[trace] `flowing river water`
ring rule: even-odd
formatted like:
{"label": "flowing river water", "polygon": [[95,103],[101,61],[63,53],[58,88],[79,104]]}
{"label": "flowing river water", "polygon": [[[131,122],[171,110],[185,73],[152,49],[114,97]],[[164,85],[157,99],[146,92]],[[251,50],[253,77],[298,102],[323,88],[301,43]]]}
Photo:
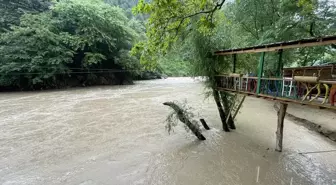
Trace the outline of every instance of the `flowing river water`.
{"label": "flowing river water", "polygon": [[[187,78],[171,78],[163,80],[142,81],[130,86],[111,86],[80,88],[52,91],[34,92],[0,93],[0,184],[8,185],[25,184],[63,184],[84,185],[103,184],[128,185],[132,184],[157,185],[189,184],[196,185],[240,185],[260,185],[308,185],[312,184],[323,185],[336,185],[336,152],[322,153],[298,154],[302,152],[336,150],[335,143],[311,131],[288,120],[285,120],[284,138],[284,151],[280,153],[274,151],[277,115],[273,108],[274,102],[251,98],[247,99],[236,121],[237,130],[229,133],[222,132],[219,116],[213,98],[205,99],[203,82]],[[187,133],[182,124],[174,128],[174,132],[169,135],[165,129],[165,120],[171,111],[169,107],[161,105],[164,101],[187,101],[195,113],[206,120],[212,129],[208,131],[202,130],[207,141],[199,141],[191,133]]]}

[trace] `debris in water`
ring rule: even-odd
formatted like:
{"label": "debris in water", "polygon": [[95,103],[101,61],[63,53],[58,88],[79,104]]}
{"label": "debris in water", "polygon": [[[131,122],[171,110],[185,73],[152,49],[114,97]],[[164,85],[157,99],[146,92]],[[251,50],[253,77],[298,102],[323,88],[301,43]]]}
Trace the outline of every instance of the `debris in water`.
{"label": "debris in water", "polygon": [[[177,120],[179,120],[185,124],[194,134],[199,140],[206,140],[206,139],[201,133],[201,131],[197,122],[198,121],[191,121],[193,114],[189,112],[185,109],[181,108],[177,103],[171,102],[165,102],[164,105],[171,107],[174,111],[173,113],[168,116],[167,121],[168,123],[166,127],[167,127],[169,133],[171,130],[173,128],[171,127],[176,125]],[[172,119],[174,118],[174,115],[176,119]]]}

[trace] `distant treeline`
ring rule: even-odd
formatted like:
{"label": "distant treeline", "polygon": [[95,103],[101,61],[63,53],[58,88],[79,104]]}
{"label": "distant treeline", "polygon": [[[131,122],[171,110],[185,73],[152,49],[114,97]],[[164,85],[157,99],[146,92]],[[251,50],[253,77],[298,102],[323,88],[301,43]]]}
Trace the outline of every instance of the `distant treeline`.
{"label": "distant treeline", "polygon": [[1,1],[0,38],[0,90],[13,90],[59,88],[67,86],[78,86],[112,84],[127,84],[132,83],[132,78],[141,75],[141,67],[138,56],[130,56],[130,51],[134,43],[145,38],[145,29],[143,23],[137,18],[130,15],[126,16],[125,11],[119,7],[104,2],[99,0],[62,0],[58,1],[34,0],[16,0],[12,1]]}

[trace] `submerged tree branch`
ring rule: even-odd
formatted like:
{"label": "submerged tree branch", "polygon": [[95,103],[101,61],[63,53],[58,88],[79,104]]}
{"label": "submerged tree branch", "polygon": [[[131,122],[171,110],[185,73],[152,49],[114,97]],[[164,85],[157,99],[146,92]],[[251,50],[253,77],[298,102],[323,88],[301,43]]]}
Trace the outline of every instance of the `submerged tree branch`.
{"label": "submerged tree branch", "polygon": [[178,119],[186,125],[194,134],[199,140],[206,140],[206,139],[201,133],[201,132],[198,127],[191,122],[184,113],[183,109],[179,107],[176,103],[172,102],[166,102],[162,104],[170,107],[176,112]]}

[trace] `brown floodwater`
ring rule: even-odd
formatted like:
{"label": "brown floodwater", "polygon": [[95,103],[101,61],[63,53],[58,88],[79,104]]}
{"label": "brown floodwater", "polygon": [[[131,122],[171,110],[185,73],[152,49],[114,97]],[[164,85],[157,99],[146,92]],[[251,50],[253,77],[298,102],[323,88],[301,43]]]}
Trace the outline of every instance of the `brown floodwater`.
{"label": "brown floodwater", "polygon": [[[236,121],[237,130],[229,133],[222,132],[219,116],[212,98],[206,99],[202,82],[187,78],[170,78],[163,80],[142,81],[130,86],[111,86],[80,88],[55,91],[8,93],[0,93],[0,184],[8,185],[25,184],[34,185],[55,184],[88,185],[98,184],[107,185],[153,184],[171,185],[175,184],[210,185],[224,184],[233,185],[300,185],[336,185],[336,152],[303,154],[298,153],[303,152],[336,150],[336,144],[320,135],[285,119],[284,140],[284,151],[280,153],[274,151],[277,115],[273,108],[274,102],[251,98],[247,99]],[[200,117],[205,118],[211,128],[209,131],[202,130],[207,141],[198,141],[195,136],[185,130],[182,124],[178,125],[170,135],[165,131],[165,119],[171,111],[169,107],[163,106],[164,101],[187,101],[194,109],[194,113]]]}

